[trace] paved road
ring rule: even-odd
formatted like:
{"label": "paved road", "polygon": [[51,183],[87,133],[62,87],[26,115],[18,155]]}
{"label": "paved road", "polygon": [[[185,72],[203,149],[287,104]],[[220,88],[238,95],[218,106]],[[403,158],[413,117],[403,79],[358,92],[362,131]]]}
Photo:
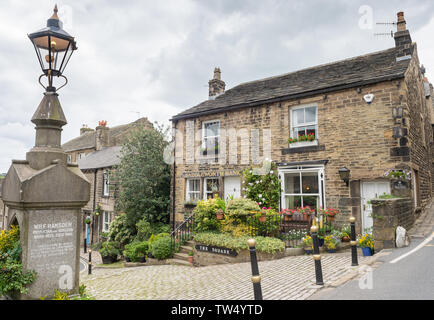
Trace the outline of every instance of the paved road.
{"label": "paved road", "polygon": [[367,272],[362,273],[356,278],[337,288],[325,289],[310,297],[310,299],[330,300],[343,300],[347,299],[360,300],[370,300],[374,299],[379,300],[394,299],[417,300],[434,300],[434,233],[430,233],[426,238],[413,238],[409,247],[397,249],[389,250],[390,254],[382,257],[377,261],[384,263],[379,264],[377,268],[373,268],[371,275]]}

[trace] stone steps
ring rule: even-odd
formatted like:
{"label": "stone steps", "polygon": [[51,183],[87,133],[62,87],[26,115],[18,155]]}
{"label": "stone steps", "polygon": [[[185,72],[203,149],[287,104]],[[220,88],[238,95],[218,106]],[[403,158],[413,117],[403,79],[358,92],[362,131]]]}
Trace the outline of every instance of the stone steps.
{"label": "stone steps", "polygon": [[180,253],[185,253],[187,254],[191,251],[193,251],[193,247],[191,246],[187,246],[183,245],[185,246],[180,246]]}
{"label": "stone steps", "polygon": [[176,259],[182,260],[188,262],[188,255],[187,253],[177,252],[179,253],[174,253],[173,258]]}
{"label": "stone steps", "polygon": [[186,266],[193,267],[193,264],[191,264],[187,261],[178,259],[174,257],[173,259],[168,259],[167,262],[172,265],[181,265]]}

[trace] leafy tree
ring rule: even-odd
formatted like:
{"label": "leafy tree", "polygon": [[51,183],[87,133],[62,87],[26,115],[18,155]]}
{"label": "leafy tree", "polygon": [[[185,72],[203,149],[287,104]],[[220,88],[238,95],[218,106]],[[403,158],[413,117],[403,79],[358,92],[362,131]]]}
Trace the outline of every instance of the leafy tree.
{"label": "leafy tree", "polygon": [[169,223],[170,185],[170,167],[164,160],[163,156],[164,150],[168,144],[167,138],[168,134],[168,128],[155,123],[154,128],[149,129],[141,127],[134,131],[128,140],[123,144],[121,152],[121,162],[116,169],[115,174],[115,178],[119,183],[120,187],[119,198],[116,204],[116,209],[126,213],[126,223],[133,233],[136,234],[136,225],[139,220],[145,218],[151,225],[158,222]]}

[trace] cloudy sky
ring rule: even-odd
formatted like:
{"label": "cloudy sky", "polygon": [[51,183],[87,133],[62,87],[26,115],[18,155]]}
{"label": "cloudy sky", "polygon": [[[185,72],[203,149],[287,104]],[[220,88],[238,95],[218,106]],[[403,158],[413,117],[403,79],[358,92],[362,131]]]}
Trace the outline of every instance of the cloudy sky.
{"label": "cloudy sky", "polygon": [[[394,22],[398,11],[403,11],[413,40],[418,43],[419,56],[427,71],[427,75],[434,83],[434,0],[407,1],[277,0],[196,0],[151,1],[137,0],[31,0],[0,0],[0,172],[7,172],[12,159],[25,159],[25,154],[34,144],[34,126],[30,120],[42,97],[43,90],[36,81],[41,72],[33,47],[26,35],[44,27],[56,2],[66,31],[76,37],[78,49],[73,55],[65,73],[69,80],[69,85],[58,92],[68,123],[63,130],[62,143],[79,135],[79,128],[84,124],[94,128],[100,120],[107,120],[109,126],[124,124],[145,116],[151,120],[169,124],[169,120],[173,115],[206,99],[208,95],[208,80],[212,78],[214,67],[219,66],[227,88],[246,82],[392,47],[395,41],[389,36],[374,36],[374,33],[386,33],[396,29],[394,25],[376,25],[375,22]],[[373,19],[370,24],[370,11]]]}

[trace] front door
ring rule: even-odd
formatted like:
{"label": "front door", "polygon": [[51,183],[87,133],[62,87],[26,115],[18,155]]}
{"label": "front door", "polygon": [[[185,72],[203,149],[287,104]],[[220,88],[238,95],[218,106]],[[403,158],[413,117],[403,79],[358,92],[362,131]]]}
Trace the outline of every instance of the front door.
{"label": "front door", "polygon": [[240,198],[241,194],[241,189],[240,178],[239,176],[235,176],[233,177],[225,177],[224,180],[224,194],[225,200],[227,200],[233,197],[234,198]]}
{"label": "front door", "polygon": [[386,194],[390,194],[390,182],[362,182],[361,193],[362,217],[362,229],[364,230],[368,228],[372,228],[373,226],[372,209],[372,205],[370,204],[370,200],[374,199],[381,195]]}

